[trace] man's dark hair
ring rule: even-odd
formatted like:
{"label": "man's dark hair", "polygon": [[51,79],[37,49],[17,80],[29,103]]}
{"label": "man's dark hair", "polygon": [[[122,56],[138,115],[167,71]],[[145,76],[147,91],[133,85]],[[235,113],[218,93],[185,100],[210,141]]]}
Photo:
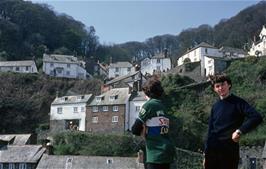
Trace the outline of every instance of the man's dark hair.
{"label": "man's dark hair", "polygon": [[232,83],[230,78],[224,74],[217,74],[215,75],[209,75],[209,77],[211,84],[212,88],[214,88],[214,85],[217,83],[221,83],[227,81],[227,83],[231,86],[230,88],[232,87]]}
{"label": "man's dark hair", "polygon": [[151,98],[159,99],[162,95],[163,95],[164,91],[161,85],[161,83],[158,78],[159,77],[153,76],[147,80],[143,86],[142,89],[145,94],[146,95]]}

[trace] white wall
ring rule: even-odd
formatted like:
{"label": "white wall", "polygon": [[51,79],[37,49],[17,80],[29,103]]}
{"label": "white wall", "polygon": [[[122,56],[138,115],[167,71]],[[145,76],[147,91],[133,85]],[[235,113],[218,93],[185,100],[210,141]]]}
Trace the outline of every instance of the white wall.
{"label": "white wall", "polygon": [[[11,71],[11,72],[26,73],[36,73],[38,72],[36,66],[34,65],[30,65],[32,66],[14,66],[6,67],[8,66],[0,67],[0,71],[5,72]],[[28,67],[28,71],[27,69],[26,67]],[[18,68],[19,70],[16,69]]]}
{"label": "white wall", "polygon": [[163,71],[167,72],[166,71],[171,69],[171,59],[169,58],[160,58],[160,63],[157,63],[157,59],[154,58],[153,60],[153,58],[149,60],[147,59],[142,61],[141,64],[141,73],[144,74],[148,73],[152,75],[154,71],[155,69],[155,71],[159,71],[163,72]]}
{"label": "white wall", "polygon": [[[85,131],[86,107],[86,103],[79,103],[77,104],[71,104],[53,105],[51,106],[50,115],[50,120],[64,120],[79,119],[79,130],[81,131]],[[62,114],[58,114],[57,109],[58,107],[62,107]],[[78,111],[76,112],[74,112],[74,107],[78,107]],[[81,111],[81,107],[84,107],[84,111],[82,113]]]}
{"label": "white wall", "polygon": [[178,62],[178,66],[182,65],[184,64],[184,60],[187,58],[189,58],[191,62],[197,62],[203,60],[204,63],[204,55],[207,55],[221,57],[222,55],[223,54],[219,52],[219,49],[215,48],[198,47],[197,49],[193,50],[186,54],[180,57],[177,62]]}
{"label": "white wall", "polygon": [[140,110],[141,108],[146,101],[131,101],[129,102],[130,106],[129,119],[129,130],[131,130],[131,128],[135,121],[138,116],[139,112],[140,111],[136,111],[136,107],[139,106],[140,106]]}
{"label": "white wall", "polygon": [[109,69],[108,74],[108,78],[115,78],[115,77],[127,75],[135,72],[134,67],[130,67],[130,71],[128,71],[128,67],[118,67],[118,71],[116,71],[116,68],[112,67],[110,68]]}
{"label": "white wall", "polygon": [[213,58],[205,57],[205,66],[206,72],[205,76],[212,75],[214,75],[215,72],[213,71],[215,70],[214,67],[215,69],[214,65],[215,67],[214,60]]}
{"label": "white wall", "polygon": [[44,62],[43,65],[43,72],[48,75],[54,75],[50,73],[56,68],[63,68],[62,72],[56,74],[56,77],[60,77],[75,78],[80,78],[85,79],[86,77],[86,70],[82,67],[76,64],[70,63],[69,64],[69,68],[67,63],[59,63],[53,62],[52,61],[53,65],[52,67],[50,62]]}

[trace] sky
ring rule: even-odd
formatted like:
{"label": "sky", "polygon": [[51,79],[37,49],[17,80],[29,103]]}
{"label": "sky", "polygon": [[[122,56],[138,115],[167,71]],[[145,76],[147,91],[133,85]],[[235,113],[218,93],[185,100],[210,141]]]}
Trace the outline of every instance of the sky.
{"label": "sky", "polygon": [[140,0],[130,1],[122,0],[116,1],[106,0],[104,1],[100,0],[96,1],[86,0],[30,0],[34,3],[45,3],[52,7],[53,10],[60,14],[64,13],[72,17],[76,20],[80,21],[88,27],[93,25],[99,38],[101,44],[118,44],[133,41],[143,42],[147,39],[159,35],[169,34],[174,35],[178,35],[180,32],[189,28],[195,28],[203,24],[207,24],[211,26],[218,24],[221,19],[228,19],[234,16],[244,9],[259,2],[255,0],[204,0],[206,1],[196,0],[179,1],[181,0],[163,1]]}

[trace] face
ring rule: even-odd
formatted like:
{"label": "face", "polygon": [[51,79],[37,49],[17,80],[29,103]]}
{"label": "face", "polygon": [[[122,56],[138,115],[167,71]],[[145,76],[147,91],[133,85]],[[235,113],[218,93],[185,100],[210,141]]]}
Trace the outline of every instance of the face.
{"label": "face", "polygon": [[221,97],[225,97],[229,95],[231,85],[227,83],[229,82],[225,81],[220,83],[215,83],[213,87],[214,91]]}

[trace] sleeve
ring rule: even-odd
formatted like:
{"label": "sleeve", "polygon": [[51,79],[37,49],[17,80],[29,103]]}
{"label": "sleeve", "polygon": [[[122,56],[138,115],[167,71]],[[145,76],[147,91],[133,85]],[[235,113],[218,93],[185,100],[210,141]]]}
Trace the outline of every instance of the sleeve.
{"label": "sleeve", "polygon": [[242,100],[240,105],[241,111],[242,112],[245,114],[245,120],[244,122],[239,129],[244,134],[250,131],[258,126],[262,121],[262,117],[260,113],[256,111],[253,107],[249,105],[246,101]]}
{"label": "sleeve", "polygon": [[134,123],[131,129],[132,133],[135,135],[140,136],[143,129],[143,122],[139,119],[137,118]]}
{"label": "sleeve", "polygon": [[209,141],[211,134],[211,132],[213,128],[213,118],[212,120],[213,112],[213,108],[212,108],[208,123],[208,128],[207,139],[206,139],[204,152],[205,154],[208,148]]}

